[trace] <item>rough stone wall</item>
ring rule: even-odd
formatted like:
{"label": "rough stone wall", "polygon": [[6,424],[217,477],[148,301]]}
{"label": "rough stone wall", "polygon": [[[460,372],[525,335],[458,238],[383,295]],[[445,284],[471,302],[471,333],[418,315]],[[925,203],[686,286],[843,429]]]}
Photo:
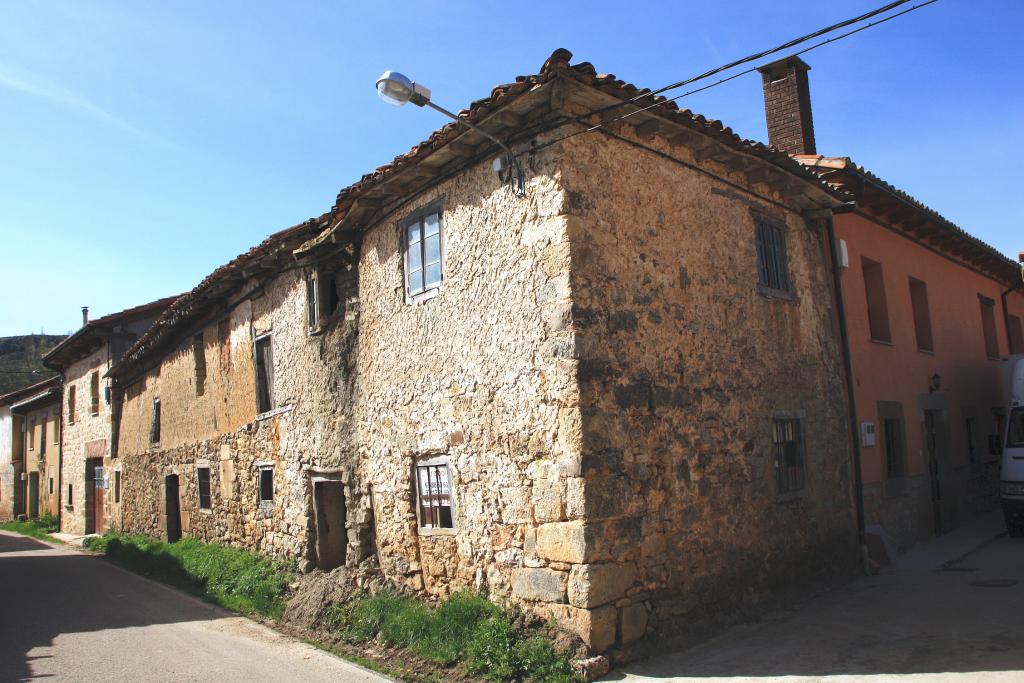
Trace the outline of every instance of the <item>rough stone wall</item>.
{"label": "rough stone wall", "polygon": [[[104,467],[110,467],[111,405],[107,399],[109,382],[104,376],[110,365],[109,348],[104,343],[100,348],[65,369],[65,382],[62,405],[63,435],[63,481],[65,499],[67,484],[71,483],[74,500],[65,500],[60,529],[65,533],[76,534],[85,534],[87,517],[85,469],[86,457],[104,457]],[[98,372],[100,379],[100,397],[97,414],[93,414],[90,409],[91,393],[90,377],[93,372]],[[104,498],[107,511],[105,517],[109,527],[116,528],[117,505],[113,503],[113,491],[109,490]],[[75,387],[75,420],[70,419],[68,398],[71,387]]]}
{"label": "rough stone wall", "polygon": [[[537,537],[581,539],[569,554],[561,542],[539,552],[542,557],[571,561],[583,587],[569,606],[588,608],[593,641],[626,644],[671,621],[685,631],[710,617],[743,610],[804,587],[821,573],[848,571],[856,561],[856,534],[850,494],[848,433],[839,341],[835,332],[825,236],[794,212],[622,142],[594,135],[574,137],[564,143],[563,181],[571,201],[573,324],[576,330],[583,440],[583,506],[568,524],[540,526]],[[807,486],[799,495],[777,496],[772,451],[772,418],[776,414],[800,415],[805,445]],[[766,216],[784,225],[792,300],[759,294],[754,215]],[[655,138],[644,143],[693,163],[697,160]],[[742,174],[728,179],[745,186]],[[753,189],[770,196],[767,186]]]}
{"label": "rough stone wall", "polygon": [[15,497],[15,476],[13,460],[13,421],[9,407],[0,405],[0,521],[8,521],[13,518]]}
{"label": "rough stone wall", "polygon": [[[59,436],[59,404],[55,402],[24,411],[27,428],[33,430],[32,448],[26,448],[25,463],[26,480],[23,484],[25,488],[24,500],[25,512],[29,512],[29,500],[28,489],[33,472],[38,474],[39,514],[59,515],[60,482],[59,477],[59,437],[54,440],[55,428]],[[45,422],[46,445],[45,449],[40,447]],[[49,491],[51,478],[53,482],[53,491]]]}
{"label": "rough stone wall", "polygon": [[[308,335],[305,317],[305,270],[295,269],[278,275],[232,306],[226,318],[202,329],[207,370],[203,394],[197,397],[195,363],[191,336],[144,377],[144,383],[127,389],[120,426],[124,495],[123,527],[159,537],[167,535],[165,476],[178,474],[182,532],[186,535],[252,549],[279,559],[308,560],[312,522],[310,472],[330,471],[345,479],[351,563],[362,561],[368,555],[371,520],[356,479],[348,404],[351,378],[349,355],[355,327],[342,311],[319,335]],[[253,340],[264,334],[271,334],[274,366],[273,385],[276,409],[257,416]],[[212,509],[199,509],[196,467],[210,467]],[[265,464],[274,467],[274,502],[259,502],[258,467]],[[161,400],[161,443],[149,444],[153,399]],[[347,311],[354,316],[354,303]]]}
{"label": "rough stone wall", "polygon": [[[532,548],[536,524],[563,521],[583,504],[569,474],[579,468],[579,423],[574,363],[567,358],[573,342],[566,312],[570,309],[567,199],[554,173],[556,154],[539,156],[528,180],[527,198],[518,200],[485,161],[417,196],[368,230],[363,238],[359,270],[361,299],[356,404],[363,480],[372,488],[380,566],[389,577],[433,594],[485,584],[493,595],[528,601],[565,602],[569,564],[542,560]],[[437,297],[413,303],[405,301],[399,221],[437,199],[442,199],[443,281]],[[448,456],[454,494],[454,529],[418,529],[413,466],[420,457]]]}

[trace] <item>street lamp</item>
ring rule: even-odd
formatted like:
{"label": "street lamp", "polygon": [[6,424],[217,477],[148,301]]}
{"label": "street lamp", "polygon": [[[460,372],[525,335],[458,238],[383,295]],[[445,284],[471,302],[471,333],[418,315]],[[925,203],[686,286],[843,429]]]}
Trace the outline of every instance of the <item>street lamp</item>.
{"label": "street lamp", "polygon": [[[525,196],[525,182],[522,167],[508,146],[494,136],[466,120],[435,104],[430,100],[431,91],[400,73],[389,70],[383,73],[376,83],[378,94],[384,101],[394,106],[403,106],[407,101],[421,107],[428,106],[466,127],[479,133],[499,146],[506,154],[517,175],[516,196],[520,197]],[[496,160],[494,170],[500,170]]]}

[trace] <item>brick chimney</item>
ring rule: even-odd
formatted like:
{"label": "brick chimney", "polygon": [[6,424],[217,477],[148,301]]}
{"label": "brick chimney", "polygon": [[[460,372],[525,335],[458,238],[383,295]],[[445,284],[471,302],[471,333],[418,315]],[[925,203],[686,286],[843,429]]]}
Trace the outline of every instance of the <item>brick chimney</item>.
{"label": "brick chimney", "polygon": [[758,68],[762,76],[769,144],[791,154],[816,154],[807,71],[811,68],[798,57],[792,56]]}

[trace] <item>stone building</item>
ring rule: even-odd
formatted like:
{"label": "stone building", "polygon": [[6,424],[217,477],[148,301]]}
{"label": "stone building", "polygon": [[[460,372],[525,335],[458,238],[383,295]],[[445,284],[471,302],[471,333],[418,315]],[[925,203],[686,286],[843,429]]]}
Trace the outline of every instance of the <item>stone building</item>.
{"label": "stone building", "polygon": [[1024,290],[1021,266],[944,218],[939,213],[845,157],[826,157],[816,152],[806,65],[800,58],[788,58],[762,68],[769,141],[837,187],[849,191],[857,206],[834,216],[834,232],[842,255],[840,289],[848,334],[854,399],[852,406],[861,463],[863,520],[875,559],[883,562],[916,542],[950,530],[973,515],[998,505],[999,457],[1006,416],[998,369],[1000,355],[1024,352]]}
{"label": "stone building", "polygon": [[111,457],[111,445],[114,439],[111,394],[106,372],[121,356],[153,323],[175,297],[171,297],[92,320],[88,320],[88,309],[83,307],[83,326],[73,334],[65,338],[43,357],[44,365],[62,373],[64,401],[61,410],[63,430],[61,466],[61,478],[66,486],[61,519],[61,532],[73,534],[102,533],[110,528],[118,528],[120,500],[120,467]]}
{"label": "stone building", "polygon": [[[825,218],[847,198],[784,153],[738,138],[728,129],[593,69],[560,49],[535,74],[498,88],[460,115],[509,143],[526,168],[525,196],[519,197],[492,164],[498,149],[481,133],[453,124],[340,193],[330,212],[277,234],[220,269],[174,303],[109,372],[121,402],[118,457],[123,471],[122,526],[171,539],[183,533],[301,560],[309,567],[358,566],[432,595],[474,585],[558,619],[598,651],[630,644],[651,629],[700,623],[708,617],[755,607],[857,563],[847,411]],[[618,122],[611,119],[654,103],[658,106]],[[599,121],[607,125],[588,134],[565,137]]]}
{"label": "stone building", "polygon": [[0,396],[0,520],[10,519],[19,515],[35,518],[45,515],[59,516],[61,499],[60,462],[60,405],[61,383],[58,375],[32,385]]}

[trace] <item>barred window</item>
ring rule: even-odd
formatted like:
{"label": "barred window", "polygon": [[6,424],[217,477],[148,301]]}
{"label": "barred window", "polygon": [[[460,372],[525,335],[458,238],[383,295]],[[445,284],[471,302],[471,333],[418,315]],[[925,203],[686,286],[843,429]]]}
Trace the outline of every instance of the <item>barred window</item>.
{"label": "barred window", "polygon": [[420,528],[454,528],[452,509],[452,496],[448,464],[446,459],[442,458],[422,462],[416,466],[417,489]]}
{"label": "barred window", "polygon": [[211,509],[210,467],[200,467],[196,469],[197,474],[198,500],[200,509]]}
{"label": "barred window", "polygon": [[883,419],[883,428],[885,443],[886,471],[888,478],[904,477],[905,473],[905,456],[903,450],[903,425],[902,420],[893,418]]}
{"label": "barred window", "polygon": [[800,419],[773,419],[773,440],[774,462],[777,484],[777,493],[784,494],[801,490],[805,487],[804,447]]}
{"label": "barred window", "polygon": [[786,292],[790,290],[786,252],[785,235],[782,227],[762,221],[756,221],[756,247],[758,263],[758,278],[761,285],[770,289]]}

